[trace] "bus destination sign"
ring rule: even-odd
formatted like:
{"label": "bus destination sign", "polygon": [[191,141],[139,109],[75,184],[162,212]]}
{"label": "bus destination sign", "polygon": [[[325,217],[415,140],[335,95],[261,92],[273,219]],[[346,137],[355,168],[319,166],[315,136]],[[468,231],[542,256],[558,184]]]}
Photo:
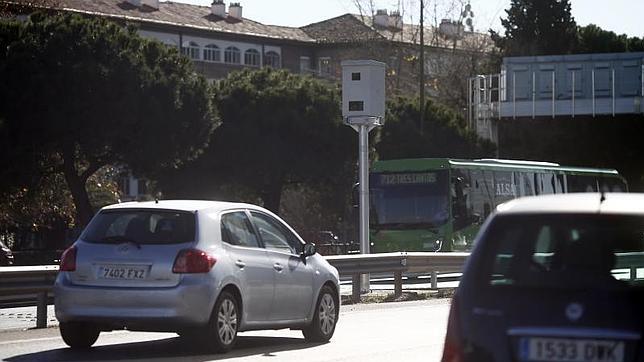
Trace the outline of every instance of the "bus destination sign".
{"label": "bus destination sign", "polygon": [[417,184],[432,184],[436,182],[436,173],[402,173],[398,174],[380,174],[380,185],[394,185]]}

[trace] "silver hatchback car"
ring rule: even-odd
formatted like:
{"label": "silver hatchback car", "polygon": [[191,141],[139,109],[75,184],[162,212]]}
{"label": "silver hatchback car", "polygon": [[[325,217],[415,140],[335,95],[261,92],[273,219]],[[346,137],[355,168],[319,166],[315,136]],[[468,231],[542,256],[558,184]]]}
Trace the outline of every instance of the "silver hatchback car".
{"label": "silver hatchback car", "polygon": [[333,335],[339,314],[339,280],[337,270],[315,251],[315,246],[304,242],[292,228],[271,212],[256,205],[210,201],[159,201],[126,203],[108,206],[100,210],[74,244],[64,252],[55,286],[55,308],[63,341],[73,348],[87,348],[94,344],[101,332],[117,329],[176,332],[183,337],[196,340],[218,352],[225,352],[233,348],[239,331],[288,328],[301,330],[308,341],[327,342]]}

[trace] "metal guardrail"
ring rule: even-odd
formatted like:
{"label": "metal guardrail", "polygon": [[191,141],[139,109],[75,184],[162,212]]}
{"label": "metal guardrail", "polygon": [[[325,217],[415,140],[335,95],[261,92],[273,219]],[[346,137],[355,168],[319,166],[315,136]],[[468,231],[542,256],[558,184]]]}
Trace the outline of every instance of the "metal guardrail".
{"label": "metal guardrail", "polygon": [[[438,272],[445,273],[460,272],[469,253],[384,253],[364,255],[360,254],[329,256],[324,257],[339,271],[340,275],[352,275],[352,299],[357,302],[360,298],[360,275],[368,273],[394,273],[394,294],[399,297],[402,293],[402,276],[404,272],[419,273],[432,273],[431,283],[433,288],[437,288],[437,280],[436,276]],[[47,319],[47,302],[52,293],[53,286],[59,267],[55,265],[45,265],[43,266],[13,266],[0,268],[0,304],[18,301],[36,301],[37,311],[36,328],[45,328]]]}
{"label": "metal guardrail", "polygon": [[47,265],[45,266],[13,266],[0,268],[0,302],[4,303],[16,301],[36,301],[37,311],[36,328],[45,328],[47,319],[47,307],[48,297],[52,292],[53,286],[58,270],[58,266],[54,265]]}
{"label": "metal guardrail", "polygon": [[350,275],[352,279],[352,300],[360,301],[360,275],[367,273],[393,273],[394,279],[394,295],[398,298],[402,293],[402,272],[413,273],[431,273],[431,289],[437,289],[437,273],[453,273],[462,271],[469,253],[458,253],[454,252],[438,253],[411,252],[409,253],[391,253],[347,255],[330,256],[326,257],[330,264],[337,268],[340,275]]}

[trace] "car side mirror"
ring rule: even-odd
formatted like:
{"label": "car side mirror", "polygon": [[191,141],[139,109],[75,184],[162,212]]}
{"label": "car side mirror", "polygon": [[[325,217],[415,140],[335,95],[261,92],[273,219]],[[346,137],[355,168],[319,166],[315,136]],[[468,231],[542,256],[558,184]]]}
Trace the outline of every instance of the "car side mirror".
{"label": "car side mirror", "polygon": [[306,243],[301,254],[303,258],[310,256],[315,255],[317,252],[315,244],[311,243]]}

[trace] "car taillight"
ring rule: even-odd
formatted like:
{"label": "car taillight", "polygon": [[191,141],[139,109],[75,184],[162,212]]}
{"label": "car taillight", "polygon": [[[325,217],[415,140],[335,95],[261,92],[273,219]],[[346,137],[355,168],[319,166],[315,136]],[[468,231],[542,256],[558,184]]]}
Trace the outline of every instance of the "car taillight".
{"label": "car taillight", "polygon": [[452,300],[450,310],[448,321],[448,325],[445,339],[442,362],[460,362],[464,361],[462,338],[460,331],[460,313],[459,308],[458,295],[455,295]]}
{"label": "car taillight", "polygon": [[60,264],[59,271],[67,271],[72,272],[76,270],[76,258],[77,250],[75,246],[72,246],[64,251],[62,255]]}
{"label": "car taillight", "polygon": [[173,273],[205,273],[209,272],[216,262],[216,259],[207,253],[197,249],[182,249],[176,257],[173,267]]}

